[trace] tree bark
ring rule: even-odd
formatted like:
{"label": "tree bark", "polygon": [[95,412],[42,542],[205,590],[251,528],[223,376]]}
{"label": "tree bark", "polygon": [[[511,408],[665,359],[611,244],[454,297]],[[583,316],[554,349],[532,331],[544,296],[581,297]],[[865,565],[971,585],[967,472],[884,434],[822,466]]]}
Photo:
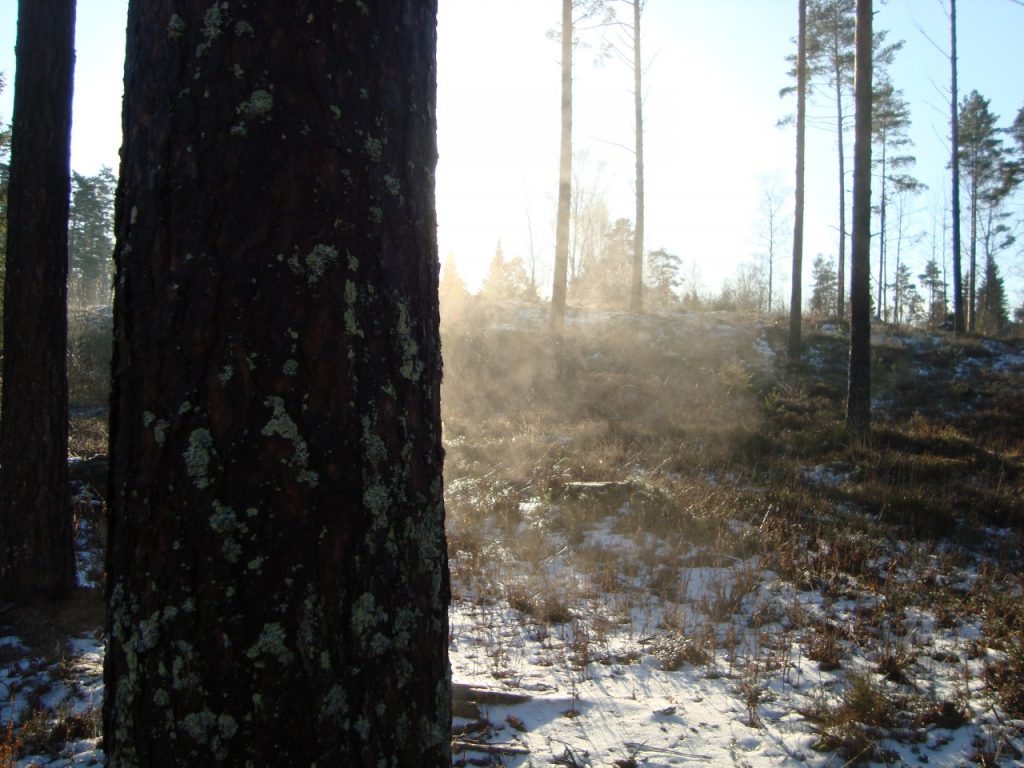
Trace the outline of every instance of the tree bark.
{"label": "tree bark", "polygon": [[572,166],[572,71],[573,37],[572,0],[562,0],[562,34],[561,45],[562,51],[561,74],[561,130],[559,186],[556,232],[556,245],[551,312],[551,325],[554,332],[560,335],[564,327],[567,293]]}
{"label": "tree bark", "polygon": [[962,270],[961,255],[959,142],[958,109],[957,43],[956,0],[950,0],[950,26],[951,102],[951,161],[952,177],[951,181],[952,211],[953,282],[954,286],[954,333],[958,336],[963,335],[965,328],[965,320],[963,302]]}
{"label": "tree bark", "polygon": [[969,169],[970,175],[970,199],[969,252],[969,263],[967,301],[966,311],[967,315],[967,332],[973,334],[976,328],[977,303],[976,298],[977,238],[977,212],[979,201],[979,195],[977,187],[977,170],[973,167]]}
{"label": "tree bark", "polygon": [[872,45],[872,0],[857,0],[855,106],[855,136],[850,310],[851,331],[846,425],[851,432],[862,434],[869,429],[871,416],[870,397],[870,255],[871,193]]}
{"label": "tree bark", "polygon": [[450,766],[450,676],[447,658],[448,577],[443,523],[437,247],[433,176],[436,163],[436,1],[414,0],[383,3],[247,4],[181,0],[170,14],[165,4],[132,2],[129,7],[124,107],[124,144],[116,213],[116,287],[104,734],[107,766],[281,765]]}
{"label": "tree bark", "polygon": [[641,0],[633,0],[634,107],[635,117],[635,185],[636,217],[633,246],[630,311],[634,313],[642,313],[643,303],[644,216],[645,212],[644,189],[643,101],[642,96],[641,17]]}
{"label": "tree bark", "polygon": [[40,597],[63,598],[74,588],[75,578],[72,519],[67,478],[67,388],[66,365],[67,325],[67,231],[69,207],[71,106],[74,63],[75,0],[21,0],[18,11],[17,56],[9,184],[4,321],[2,422],[0,433],[0,593],[7,599],[30,600]]}
{"label": "tree bark", "polygon": [[887,212],[886,187],[886,144],[883,139],[882,150],[881,167],[882,171],[880,179],[881,189],[879,197],[879,255],[876,318],[881,321],[885,316],[885,304],[887,297],[885,280],[887,239],[886,234],[886,216]]}
{"label": "tree bark", "polygon": [[846,313],[845,300],[846,277],[846,217],[845,194],[845,165],[844,114],[842,92],[842,69],[840,60],[839,23],[837,19],[835,27],[835,49],[833,58],[834,64],[835,92],[837,115],[837,140],[839,187],[839,231],[837,277],[837,318],[842,319]]}
{"label": "tree bark", "polygon": [[803,226],[805,194],[805,140],[807,73],[807,0],[798,0],[798,38],[796,144],[795,201],[792,268],[788,344],[788,355],[791,361],[799,360],[801,346]]}

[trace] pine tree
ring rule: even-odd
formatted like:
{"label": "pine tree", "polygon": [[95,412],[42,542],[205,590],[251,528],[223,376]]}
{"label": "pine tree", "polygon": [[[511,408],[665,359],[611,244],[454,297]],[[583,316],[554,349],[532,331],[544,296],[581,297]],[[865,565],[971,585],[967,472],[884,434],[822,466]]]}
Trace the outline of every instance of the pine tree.
{"label": "pine tree", "polygon": [[908,132],[910,125],[909,106],[902,96],[902,92],[894,88],[890,82],[883,82],[874,89],[873,100],[872,133],[876,151],[873,155],[873,164],[878,170],[879,193],[878,198],[879,223],[878,230],[878,267],[876,309],[879,319],[886,304],[887,270],[887,220],[888,206],[893,189],[899,193],[917,187],[919,183],[905,171],[917,161],[914,157],[904,151],[912,145]]}
{"label": "pine tree", "polygon": [[451,766],[447,612],[448,586],[441,471],[440,360],[434,171],[436,164],[436,1],[313,4],[311,13],[285,4],[180,0],[171,15],[160,3],[129,3],[122,158],[116,208],[116,283],[104,727],[107,766]]}
{"label": "pine tree", "polygon": [[969,212],[969,269],[967,292],[967,331],[976,331],[977,294],[977,275],[979,224],[983,209],[998,204],[1006,195],[1006,169],[1004,151],[997,127],[998,117],[989,111],[989,101],[973,90],[961,103],[958,119],[959,165],[968,199]]}
{"label": "pine tree", "polygon": [[[605,0],[562,0],[561,27],[558,34],[561,48],[561,94],[559,183],[556,225],[556,241],[551,309],[551,326],[557,335],[563,331],[568,288],[570,252],[570,213],[573,189],[572,113],[573,51],[577,44],[575,30],[578,24],[595,16],[605,8]],[[532,292],[536,294],[536,285],[532,284]]]}
{"label": "pine tree", "polygon": [[65,597],[75,586],[72,516],[67,481],[67,240],[71,111],[74,58],[75,3],[71,0],[43,3],[34,0],[21,0],[18,7],[17,56],[8,200],[4,319],[2,422],[0,428],[0,596],[28,601],[38,596]]}
{"label": "pine tree", "polygon": [[109,168],[104,167],[95,176],[84,176],[76,172],[72,173],[72,186],[69,221],[69,268],[70,292],[80,305],[109,302],[111,285],[113,242],[113,209],[116,178]]}
{"label": "pine tree", "polygon": [[[819,83],[825,86],[820,93],[831,99],[835,110],[834,122],[836,131],[838,174],[838,265],[837,316],[846,314],[846,244],[848,233],[846,222],[846,135],[850,124],[849,101],[853,98],[854,80],[856,5],[855,0],[809,0],[807,8],[807,43],[808,91],[814,93],[814,86]],[[872,39],[873,66],[880,75],[902,47],[903,41],[887,45],[885,31],[879,31]]]}
{"label": "pine tree", "polygon": [[949,0],[950,42],[950,69],[951,75],[950,98],[951,161],[952,251],[954,326],[954,333],[958,336],[964,333],[966,315],[963,304],[964,296],[962,280],[962,252],[960,182],[960,151],[958,107],[958,65],[957,44],[958,40],[956,0]]}
{"label": "pine tree", "polygon": [[850,345],[846,419],[847,430],[861,435],[869,430],[871,417],[870,390],[870,321],[871,305],[870,282],[871,196],[871,155],[874,40],[872,0],[856,0],[855,113],[855,130],[850,313]]}
{"label": "pine tree", "polygon": [[[8,161],[11,135],[10,129],[0,118],[0,322],[3,318],[3,305],[4,279],[6,259],[7,223],[7,207],[9,168]],[[4,90],[6,83],[3,73],[0,71],[0,94]]]}
{"label": "pine tree", "polygon": [[572,105],[573,0],[562,0],[561,51],[561,121],[559,181],[554,270],[551,309],[551,325],[556,334],[560,334],[564,326],[568,286],[568,274],[571,188],[572,176]]}
{"label": "pine tree", "polygon": [[661,248],[647,253],[648,297],[650,308],[664,310],[676,306],[679,301],[677,290],[681,284],[681,261],[680,257]]}
{"label": "pine tree", "polygon": [[797,85],[796,142],[794,217],[791,280],[791,295],[787,347],[788,358],[792,361],[799,360],[801,344],[802,287],[803,273],[803,240],[805,193],[805,148],[807,81],[807,0],[798,0],[798,22],[797,57],[795,63]]}

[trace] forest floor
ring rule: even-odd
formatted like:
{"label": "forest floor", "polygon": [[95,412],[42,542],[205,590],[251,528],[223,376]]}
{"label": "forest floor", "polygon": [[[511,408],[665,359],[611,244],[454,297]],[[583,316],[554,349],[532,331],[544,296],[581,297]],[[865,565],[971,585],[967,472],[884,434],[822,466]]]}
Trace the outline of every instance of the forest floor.
{"label": "forest floor", "polygon": [[[722,313],[634,316],[594,312],[572,314],[562,344],[552,344],[541,309],[472,305],[463,318],[444,320],[446,499],[453,593],[450,648],[457,703],[453,725],[454,764],[521,766],[840,766],[860,763],[915,766],[1024,765],[1024,344],[873,329],[873,430],[854,439],[842,427],[847,337],[835,324],[807,323],[802,363],[785,361],[785,324]],[[0,765],[102,765],[98,710],[102,696],[102,605],[96,590],[86,590],[55,614],[0,606]],[[80,579],[87,585],[100,580],[99,502],[85,486],[79,490]],[[84,409],[73,426],[82,455],[102,444],[99,415]]]}

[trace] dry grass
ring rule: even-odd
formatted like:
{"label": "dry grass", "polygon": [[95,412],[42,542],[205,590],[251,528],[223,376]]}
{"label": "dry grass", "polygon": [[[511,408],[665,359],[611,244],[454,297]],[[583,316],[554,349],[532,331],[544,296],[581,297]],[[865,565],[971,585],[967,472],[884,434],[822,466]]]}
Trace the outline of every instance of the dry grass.
{"label": "dry grass", "polygon": [[[784,330],[725,314],[665,318],[613,316],[592,322],[571,322],[557,345],[538,310],[478,306],[469,323],[444,326],[446,377],[443,387],[449,538],[455,588],[460,598],[509,607],[534,636],[545,637],[576,663],[615,659],[607,638],[624,627],[666,671],[691,665],[734,678],[747,725],[755,726],[771,679],[799,686],[802,659],[845,682],[836,698],[807,710],[819,729],[818,749],[836,750],[847,764],[886,759],[885,739],[918,739],[927,727],[958,728],[976,717],[964,705],[969,687],[983,681],[1007,717],[1021,717],[1024,658],[1019,602],[1024,507],[1021,373],[990,371],[991,345],[881,335],[875,339],[873,395],[881,405],[869,436],[852,440],[843,427],[847,342],[842,335],[809,326],[804,360],[795,366],[763,356],[761,348],[784,348]],[[947,634],[973,622],[982,615],[984,636],[960,652],[938,651],[929,646],[926,621]],[[961,693],[951,699],[916,692],[935,664],[959,668]],[[795,595],[807,589],[823,597],[822,610],[811,613]],[[979,583],[965,587],[964,573],[985,562]]]}

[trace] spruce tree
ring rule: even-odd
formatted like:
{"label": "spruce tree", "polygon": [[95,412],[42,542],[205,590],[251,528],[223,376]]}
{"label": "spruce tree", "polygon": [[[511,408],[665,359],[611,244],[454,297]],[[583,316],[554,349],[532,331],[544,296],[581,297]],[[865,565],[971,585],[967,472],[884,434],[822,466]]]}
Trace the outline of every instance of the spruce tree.
{"label": "spruce tree", "polygon": [[1004,334],[1009,324],[1009,313],[1005,285],[995,260],[992,256],[987,256],[985,264],[985,272],[979,284],[977,298],[978,305],[977,309],[978,315],[977,330],[981,333],[993,336],[1000,336]]}

